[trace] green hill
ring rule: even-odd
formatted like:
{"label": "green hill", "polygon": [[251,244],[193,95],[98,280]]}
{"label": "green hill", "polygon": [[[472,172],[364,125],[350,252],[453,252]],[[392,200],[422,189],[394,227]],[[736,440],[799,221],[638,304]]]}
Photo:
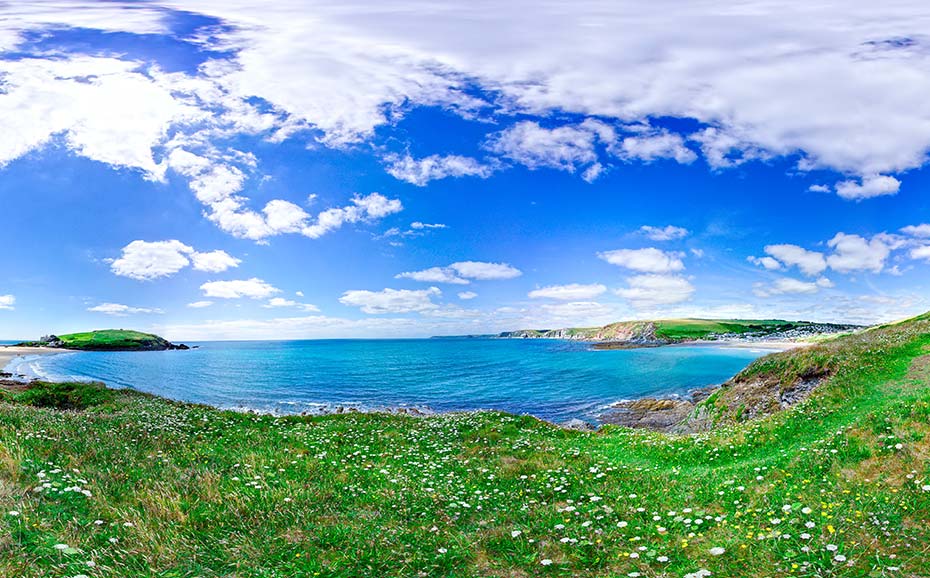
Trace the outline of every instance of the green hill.
{"label": "green hill", "polygon": [[28,342],[20,345],[42,346],[75,350],[104,351],[151,351],[177,349],[184,349],[188,347],[181,345],[175,345],[161,337],[151,334],[136,331],[119,329],[119,330],[111,329],[69,334],[57,336],[53,335],[44,337],[36,342]]}
{"label": "green hill", "polygon": [[[571,431],[525,416],[483,412],[418,417],[378,414],[276,418],[175,403],[122,389],[105,396],[100,385],[14,385],[0,392],[0,576],[323,576],[330,577],[627,576],[684,577],[787,576],[810,577],[930,576],[930,314],[758,359],[715,397],[703,401],[709,428],[698,434],[678,435],[608,426],[596,432]],[[774,395],[807,379],[818,379],[817,388],[785,410],[761,402],[755,420],[739,409],[741,395]]]}
{"label": "green hill", "polygon": [[607,343],[654,345],[700,340],[710,340],[726,338],[766,337],[793,338],[855,330],[862,327],[854,325],[777,320],[688,319],[681,319],[624,321],[593,328],[532,329],[505,332],[499,335],[505,338],[531,338],[567,339]]}

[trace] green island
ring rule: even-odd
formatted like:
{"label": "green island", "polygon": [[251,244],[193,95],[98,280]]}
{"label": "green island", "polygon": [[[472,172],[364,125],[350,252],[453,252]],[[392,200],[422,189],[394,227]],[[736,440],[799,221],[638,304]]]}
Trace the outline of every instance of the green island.
{"label": "green island", "polygon": [[468,576],[686,576],[928,576],[930,566],[930,313],[899,323],[879,326],[755,360],[732,383],[757,382],[778,390],[817,377],[819,386],[785,411],[775,406],[749,420],[730,381],[694,409],[713,426],[699,434],[677,435],[607,425],[594,432],[569,430],[526,416],[481,412],[418,417],[382,414],[351,414],[314,417],[277,417],[221,411],[94,384],[6,383],[0,397],[0,576],[225,576],[248,577],[323,576],[355,577]]}
{"label": "green island", "polygon": [[148,351],[182,349],[189,349],[185,344],[176,345],[157,335],[130,330],[116,329],[110,329],[61,335],[53,335],[45,336],[37,341],[24,342],[17,345],[28,347],[44,347],[73,350],[96,351]]}

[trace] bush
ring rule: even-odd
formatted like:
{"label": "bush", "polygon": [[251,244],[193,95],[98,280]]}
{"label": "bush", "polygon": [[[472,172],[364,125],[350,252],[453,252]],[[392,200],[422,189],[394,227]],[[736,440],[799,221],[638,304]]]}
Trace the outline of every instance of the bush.
{"label": "bush", "polygon": [[81,410],[113,401],[115,397],[114,391],[107,388],[103,383],[95,382],[73,382],[61,383],[35,382],[30,384],[28,388],[11,396],[14,402],[35,406],[65,410]]}

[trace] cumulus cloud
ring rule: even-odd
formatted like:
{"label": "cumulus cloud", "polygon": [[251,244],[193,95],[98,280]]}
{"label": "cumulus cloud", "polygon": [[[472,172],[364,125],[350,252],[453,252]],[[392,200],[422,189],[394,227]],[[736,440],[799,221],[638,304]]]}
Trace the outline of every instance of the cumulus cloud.
{"label": "cumulus cloud", "polygon": [[445,156],[433,155],[419,159],[414,158],[408,154],[402,156],[394,154],[385,156],[386,168],[388,173],[398,179],[421,187],[427,185],[430,181],[452,177],[476,176],[482,178],[487,178],[495,171],[491,165],[483,164],[474,158],[457,155],[449,155]]}
{"label": "cumulus cloud", "polygon": [[684,265],[682,259],[683,255],[678,252],[667,252],[654,248],[645,248],[643,249],[621,249],[599,252],[597,256],[608,263],[636,271],[647,273],[670,273],[684,270]]}
{"label": "cumulus cloud", "polygon": [[900,188],[901,182],[896,178],[891,176],[875,175],[870,175],[861,178],[859,181],[853,180],[844,180],[836,184],[836,193],[844,199],[859,200],[881,196],[897,194]]}
{"label": "cumulus cloud", "polygon": [[400,273],[394,277],[402,280],[402,278],[431,283],[468,284],[473,280],[504,280],[521,276],[522,272],[509,264],[471,261],[453,263],[445,267],[434,267],[418,271]]}
{"label": "cumulus cloud", "polygon": [[523,272],[507,263],[480,262],[478,261],[464,261],[451,264],[449,268],[455,271],[462,277],[477,280],[503,280],[512,279],[521,276]]}
{"label": "cumulus cloud", "polygon": [[486,145],[489,150],[533,169],[544,167],[554,168],[574,172],[579,166],[595,163],[598,157],[594,148],[597,136],[595,132],[579,126],[563,126],[552,128],[546,128],[534,121],[523,121],[499,133]]}
{"label": "cumulus cloud", "polygon": [[246,280],[215,281],[205,283],[199,287],[203,292],[204,296],[209,297],[227,299],[236,299],[244,297],[254,299],[265,299],[281,291],[257,277]]}
{"label": "cumulus cloud", "polygon": [[645,126],[634,135],[625,137],[615,144],[610,146],[608,150],[623,159],[630,161],[637,160],[647,162],[663,159],[672,159],[682,164],[689,164],[697,159],[697,154],[685,145],[685,140],[682,136],[663,129],[656,129]]}
{"label": "cumulus cloud", "polygon": [[791,294],[813,294],[818,292],[822,288],[826,288],[833,287],[833,283],[825,277],[822,277],[812,282],[803,281],[791,278],[779,278],[769,286],[762,284],[757,284],[754,288],[754,293],[760,297],[768,297],[776,295]]}
{"label": "cumulus cloud", "polygon": [[182,269],[192,265],[195,270],[216,273],[238,266],[241,261],[220,250],[202,253],[177,240],[150,242],[136,240],[125,246],[120,257],[111,262],[111,269],[114,274],[138,280],[150,280],[173,275]]}
{"label": "cumulus cloud", "polygon": [[912,259],[920,259],[930,261],[930,245],[923,245],[912,249],[909,254]]}
{"label": "cumulus cloud", "polygon": [[15,305],[16,299],[14,295],[9,294],[5,295],[0,295],[0,310],[11,310],[15,309]]}
{"label": "cumulus cloud", "polygon": [[769,256],[758,257],[752,256],[747,257],[747,261],[771,271],[782,269],[782,264],[774,258]]}
{"label": "cumulus cloud", "polygon": [[458,298],[462,300],[470,300],[479,297],[477,293],[470,291],[464,291],[457,294]]}
{"label": "cumulus cloud", "polygon": [[683,302],[691,298],[695,290],[692,284],[684,277],[673,275],[647,274],[627,278],[628,287],[616,289],[615,293],[619,296],[629,300],[632,306],[636,308],[649,308]]}
{"label": "cumulus cloud", "polygon": [[924,238],[930,238],[930,224],[920,224],[918,225],[914,225],[908,226],[901,228],[901,232],[908,236]]}
{"label": "cumulus cloud", "polygon": [[316,305],[303,303],[281,297],[273,297],[262,307],[267,308],[298,308],[305,311],[312,312],[319,312],[319,309]]}
{"label": "cumulus cloud", "polygon": [[640,228],[640,232],[651,240],[658,241],[667,241],[681,239],[689,235],[689,231],[685,228],[669,225],[662,227],[658,227],[645,225]]}
{"label": "cumulus cloud", "polygon": [[213,305],[213,301],[204,300],[193,302],[188,304],[187,307],[196,309],[209,307]]}
{"label": "cumulus cloud", "polygon": [[431,298],[441,296],[441,291],[436,286],[423,290],[398,290],[387,288],[378,292],[363,290],[354,290],[346,291],[339,300],[342,304],[360,308],[364,313],[373,314],[391,314],[415,312],[422,312],[435,309],[439,306],[433,302]]}
{"label": "cumulus cloud", "polygon": [[[769,245],[764,248],[765,252],[772,257],[787,266],[796,266],[804,275],[814,276],[818,275],[824,271],[827,267],[827,262],[823,254],[815,251],[810,251],[796,245],[788,244],[778,244],[774,245]],[[773,269],[764,263],[760,263],[768,269]],[[772,263],[767,262],[769,266]]]}
{"label": "cumulus cloud", "polygon": [[544,298],[571,301],[591,299],[603,294],[607,289],[603,284],[568,284],[566,285],[554,285],[536,289],[528,293],[529,298]]}
{"label": "cumulus cloud", "polygon": [[827,243],[835,252],[827,258],[827,262],[832,269],[841,273],[846,273],[860,271],[867,271],[878,273],[882,271],[892,248],[882,237],[876,236],[869,240],[857,235],[851,235],[843,233],[838,233]]}
{"label": "cumulus cloud", "polygon": [[102,313],[113,316],[126,316],[134,314],[160,314],[164,312],[160,309],[154,308],[134,307],[116,303],[104,303],[88,308],[86,311]]}

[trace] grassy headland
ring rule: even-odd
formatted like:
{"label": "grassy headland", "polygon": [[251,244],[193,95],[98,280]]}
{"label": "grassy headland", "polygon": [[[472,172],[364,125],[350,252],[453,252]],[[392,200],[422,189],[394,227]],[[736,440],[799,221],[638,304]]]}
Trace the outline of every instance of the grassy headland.
{"label": "grassy headland", "polygon": [[121,329],[117,330],[111,329],[61,335],[57,336],[53,335],[45,337],[38,341],[21,343],[20,346],[41,346],[74,350],[106,351],[163,350],[181,348],[187,348],[182,346],[176,346],[163,338],[153,334]]}
{"label": "grassy headland", "polygon": [[630,345],[658,345],[706,340],[753,338],[781,338],[785,336],[805,336],[853,330],[860,328],[852,325],[826,324],[803,321],[765,320],[723,320],[686,318],[648,321],[626,321],[614,323],[601,327],[550,329],[532,329],[504,332],[499,337],[512,338],[537,338],[566,339]]}
{"label": "grassy headland", "polygon": [[[101,396],[101,385],[79,395],[73,389],[36,383],[28,390],[7,389],[0,405],[0,576],[191,576],[281,577],[300,576],[591,576],[928,576],[930,567],[930,315],[758,359],[737,379],[777,387],[815,375],[824,377],[813,394],[791,408],[752,420],[734,409],[736,389],[703,402],[717,427],[699,435],[681,436],[607,426],[595,433],[563,430],[535,419],[491,412],[415,417],[371,414],[282,418],[241,414],[176,403],[124,390]],[[61,398],[85,400],[82,410],[62,411]]]}

